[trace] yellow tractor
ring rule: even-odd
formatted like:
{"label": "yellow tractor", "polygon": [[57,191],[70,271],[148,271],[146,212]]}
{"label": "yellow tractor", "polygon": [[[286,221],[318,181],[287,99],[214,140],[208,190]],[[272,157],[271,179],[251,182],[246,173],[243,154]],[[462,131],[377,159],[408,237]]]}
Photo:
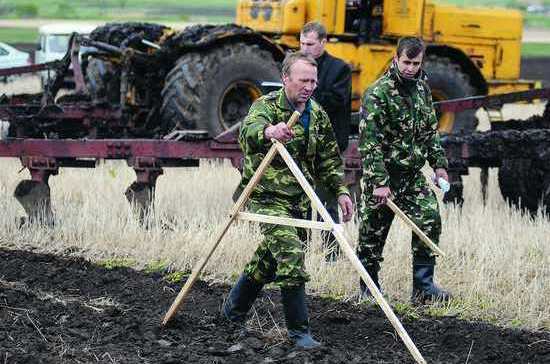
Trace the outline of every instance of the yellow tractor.
{"label": "yellow tractor", "polygon": [[[472,8],[467,9],[417,0],[238,0],[235,25],[196,25],[179,32],[161,25],[138,23],[108,24],[95,30],[90,36],[92,40],[107,43],[121,49],[118,53],[100,54],[88,58],[85,70],[87,85],[95,99],[105,97],[109,102],[123,105],[132,116],[137,107],[147,106],[153,111],[148,118],[146,131],[151,131],[151,125],[159,127],[159,136],[178,129],[202,129],[214,136],[240,122],[255,99],[261,95],[260,82],[265,81],[279,81],[279,68],[286,51],[299,48],[299,33],[304,24],[314,20],[323,23],[329,34],[328,51],[349,63],[353,70],[352,110],[358,112],[362,92],[383,73],[390,63],[399,37],[410,35],[422,36],[427,44],[425,68],[436,101],[525,90],[536,87],[534,82],[520,80],[520,57],[522,30],[522,15],[516,10]],[[441,133],[472,132],[476,125],[474,109],[458,113],[442,112],[439,116]],[[150,54],[156,61],[146,66],[125,59],[136,50]],[[160,120],[160,125],[155,125],[154,120]]]}
{"label": "yellow tractor", "polygon": [[[534,82],[520,80],[520,56],[522,32],[522,16],[518,11],[505,9],[466,8],[437,4],[423,0],[289,0],[285,1],[257,0],[239,0],[237,7],[237,24],[250,27],[285,48],[299,48],[299,31],[308,21],[319,21],[326,27],[329,37],[327,48],[330,53],[343,59],[351,65],[353,70],[353,110],[358,111],[362,92],[385,71],[391,61],[398,38],[404,36],[420,36],[428,43],[425,64],[435,101],[439,101],[475,95],[502,93],[529,89],[535,86]],[[440,117],[440,131],[450,133],[459,131],[468,132],[476,128],[472,110],[456,115],[444,112]]]}

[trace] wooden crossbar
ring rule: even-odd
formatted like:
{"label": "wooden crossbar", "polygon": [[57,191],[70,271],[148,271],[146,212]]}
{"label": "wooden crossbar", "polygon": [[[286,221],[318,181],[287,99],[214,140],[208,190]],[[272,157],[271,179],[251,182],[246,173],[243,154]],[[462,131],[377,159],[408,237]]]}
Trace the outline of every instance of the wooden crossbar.
{"label": "wooden crossbar", "polygon": [[332,226],[327,223],[300,219],[279,217],[273,216],[256,214],[243,212],[239,212],[237,218],[238,220],[249,221],[272,224],[291,226],[296,227],[313,229],[322,230],[332,230]]}

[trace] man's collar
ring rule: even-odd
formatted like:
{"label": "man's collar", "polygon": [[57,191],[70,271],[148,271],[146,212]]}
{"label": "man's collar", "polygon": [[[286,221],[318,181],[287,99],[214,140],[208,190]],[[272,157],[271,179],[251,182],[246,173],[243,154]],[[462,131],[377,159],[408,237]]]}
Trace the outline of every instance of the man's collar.
{"label": "man's collar", "polygon": [[[280,88],[279,103],[278,101],[279,107],[280,107],[284,110],[290,111],[294,111],[297,109],[296,108],[293,104],[288,98],[285,91],[284,87]],[[311,98],[309,98],[306,103],[305,106],[304,112],[309,112],[311,109]]]}
{"label": "man's collar", "polygon": [[322,54],[317,58],[315,59],[318,64],[318,65],[322,63],[326,59],[328,54],[326,50],[323,50]]}
{"label": "man's collar", "polygon": [[427,76],[421,67],[415,77],[410,79],[403,76],[399,70],[398,65],[392,60],[391,64],[388,71],[391,76],[399,83],[403,85],[414,85],[420,80],[427,81]]}

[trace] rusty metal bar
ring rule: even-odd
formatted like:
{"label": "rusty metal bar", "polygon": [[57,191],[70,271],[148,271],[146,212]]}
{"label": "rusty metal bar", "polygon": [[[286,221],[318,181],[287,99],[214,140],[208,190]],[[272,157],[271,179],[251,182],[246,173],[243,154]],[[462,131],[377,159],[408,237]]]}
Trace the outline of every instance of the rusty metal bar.
{"label": "rusty metal bar", "polygon": [[441,112],[458,112],[470,109],[476,109],[483,107],[491,109],[500,107],[504,104],[525,101],[529,101],[537,99],[550,99],[550,88],[542,88],[540,89],[534,89],[526,91],[522,91],[503,94],[484,96],[474,96],[465,98],[434,102],[434,106]]}

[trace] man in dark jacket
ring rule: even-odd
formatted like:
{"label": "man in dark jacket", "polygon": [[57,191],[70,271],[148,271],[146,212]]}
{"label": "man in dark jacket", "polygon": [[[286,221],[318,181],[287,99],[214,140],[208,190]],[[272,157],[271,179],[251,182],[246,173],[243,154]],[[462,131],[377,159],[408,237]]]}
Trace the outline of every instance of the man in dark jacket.
{"label": "man in dark jacket", "polygon": [[336,136],[337,142],[342,154],[348,146],[351,110],[351,69],[348,64],[342,60],[331,55],[324,49],[327,42],[327,34],[326,30],[322,24],[315,22],[310,22],[305,25],[302,30],[300,36],[300,50],[315,59],[318,65],[318,82],[316,90],[314,92],[313,97],[323,108],[327,113]]}
{"label": "man in dark jacket", "polygon": [[[315,59],[318,65],[318,78],[317,87],[312,97],[321,105],[328,115],[334,132],[341,155],[343,154],[348,145],[351,111],[351,68],[344,61],[329,54],[325,49],[327,41],[327,33],[325,27],[317,22],[310,22],[303,27],[300,36],[300,50]],[[321,185],[316,185],[317,193],[335,222],[339,222],[337,198]],[[324,234],[325,246],[330,249],[329,260],[334,260],[338,254],[338,246],[332,234]]]}

